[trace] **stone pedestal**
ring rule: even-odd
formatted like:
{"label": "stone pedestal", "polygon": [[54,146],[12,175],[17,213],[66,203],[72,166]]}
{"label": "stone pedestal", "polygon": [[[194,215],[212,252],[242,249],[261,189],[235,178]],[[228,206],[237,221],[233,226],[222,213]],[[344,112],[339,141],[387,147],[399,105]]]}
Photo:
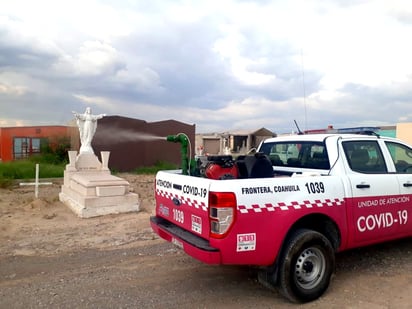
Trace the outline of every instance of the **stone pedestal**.
{"label": "stone pedestal", "polygon": [[80,217],[86,218],[109,214],[139,211],[139,206],[138,195],[129,191],[129,183],[124,179],[111,175],[110,171],[108,167],[109,152],[102,153],[103,165],[93,153],[81,153],[78,157],[74,152],[69,152],[69,158],[70,162],[66,167],[64,174],[64,182],[58,198]]}

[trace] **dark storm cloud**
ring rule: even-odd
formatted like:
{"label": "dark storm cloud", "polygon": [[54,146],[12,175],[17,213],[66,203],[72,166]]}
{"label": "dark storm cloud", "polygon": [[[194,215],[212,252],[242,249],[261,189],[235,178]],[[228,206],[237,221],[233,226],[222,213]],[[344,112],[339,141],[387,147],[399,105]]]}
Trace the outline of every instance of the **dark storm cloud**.
{"label": "dark storm cloud", "polygon": [[[264,85],[246,85],[235,79],[227,63],[212,49],[213,44],[219,37],[219,32],[211,26],[207,19],[194,24],[175,27],[166,27],[155,33],[137,36],[131,40],[134,44],[127,47],[130,51],[134,50],[137,57],[142,57],[142,62],[149,66],[159,74],[161,86],[165,89],[161,97],[135,93],[131,88],[130,96],[137,95],[144,100],[152,100],[153,104],[169,104],[179,106],[201,107],[206,105],[210,108],[218,107],[229,100],[239,100],[246,97],[259,95],[275,100],[283,100],[297,95],[301,96],[303,91],[302,70],[292,59],[293,53],[290,47],[274,42],[254,42],[252,32],[247,36],[251,38],[240,50],[244,56],[253,59],[266,56],[268,63],[264,65],[251,65],[247,68],[252,72],[267,74],[273,74],[276,78],[275,82]],[[309,93],[318,89],[319,76],[314,73],[307,72],[306,87]]]}
{"label": "dark storm cloud", "polygon": [[0,23],[0,67],[25,68],[36,67],[45,68],[57,59],[56,48],[46,42],[37,41],[25,35],[19,27],[21,22],[17,19],[6,17],[2,23]]}
{"label": "dark storm cloud", "polygon": [[[141,63],[155,71],[159,76],[159,83],[163,90],[161,97],[156,94],[138,94],[135,89],[129,89],[131,97],[137,95],[147,100],[153,100],[153,104],[161,104],[202,106],[205,100],[215,104],[220,104],[214,100],[219,96],[221,100],[226,100],[235,85],[232,80],[226,65],[212,50],[213,42],[217,39],[218,32],[209,26],[207,20],[195,23],[187,25],[166,25],[152,33],[136,34],[125,42],[120,42],[128,53],[134,53]],[[139,69],[139,67],[128,66],[130,70]]]}
{"label": "dark storm cloud", "polygon": [[26,69],[37,67],[41,70],[46,68],[56,60],[56,55],[49,53],[41,51],[33,50],[31,46],[8,46],[5,44],[0,44],[0,67],[4,69],[10,68],[8,67],[23,69],[28,70]]}

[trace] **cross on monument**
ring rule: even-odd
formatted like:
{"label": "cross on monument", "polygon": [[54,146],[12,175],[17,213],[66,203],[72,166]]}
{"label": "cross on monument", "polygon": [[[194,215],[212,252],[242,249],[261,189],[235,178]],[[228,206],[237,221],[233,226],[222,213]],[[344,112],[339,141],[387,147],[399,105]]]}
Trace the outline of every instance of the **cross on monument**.
{"label": "cross on monument", "polygon": [[36,164],[35,178],[35,182],[24,183],[20,183],[20,186],[30,186],[34,185],[35,187],[35,198],[38,198],[39,185],[52,185],[52,182],[39,182],[39,164]]}

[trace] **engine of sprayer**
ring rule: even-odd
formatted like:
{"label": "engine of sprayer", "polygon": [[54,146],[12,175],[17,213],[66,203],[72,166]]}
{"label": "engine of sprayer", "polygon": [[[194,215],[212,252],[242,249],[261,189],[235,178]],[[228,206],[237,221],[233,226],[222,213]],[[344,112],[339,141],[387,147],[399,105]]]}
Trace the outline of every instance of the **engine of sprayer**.
{"label": "engine of sprayer", "polygon": [[208,156],[198,157],[197,162],[198,167],[200,176],[202,176],[211,179],[235,179],[239,177],[238,169],[234,159],[231,155],[217,155],[215,156]]}
{"label": "engine of sprayer", "polygon": [[191,146],[190,141],[187,135],[183,133],[178,133],[180,134],[167,136],[166,140],[171,142],[180,143],[181,145],[181,162],[182,174],[187,175],[203,177],[222,180],[226,179],[249,178],[254,178],[273,177],[274,173],[271,161],[268,156],[262,153],[256,153],[249,155],[242,155],[234,159],[232,155],[224,155],[200,156],[193,158],[190,153]]}

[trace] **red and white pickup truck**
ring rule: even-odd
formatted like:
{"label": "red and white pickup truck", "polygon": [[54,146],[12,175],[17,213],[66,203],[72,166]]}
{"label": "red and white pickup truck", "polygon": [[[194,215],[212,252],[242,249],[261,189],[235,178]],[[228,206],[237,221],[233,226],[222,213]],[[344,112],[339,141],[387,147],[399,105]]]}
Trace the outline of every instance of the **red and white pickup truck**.
{"label": "red and white pickup truck", "polygon": [[296,302],[306,302],[316,299],[324,293],[328,287],[334,268],[336,252],[386,241],[412,236],[412,147],[396,139],[369,135],[347,134],[315,134],[311,135],[296,135],[267,139],[257,148],[258,153],[230,161],[227,157],[213,157],[198,176],[183,175],[181,171],[160,171],[156,176],[155,190],[156,204],[156,215],[151,218],[151,226],[160,237],[179,246],[189,255],[205,263],[260,266],[259,280],[268,285],[278,287],[281,293],[290,300]]}

